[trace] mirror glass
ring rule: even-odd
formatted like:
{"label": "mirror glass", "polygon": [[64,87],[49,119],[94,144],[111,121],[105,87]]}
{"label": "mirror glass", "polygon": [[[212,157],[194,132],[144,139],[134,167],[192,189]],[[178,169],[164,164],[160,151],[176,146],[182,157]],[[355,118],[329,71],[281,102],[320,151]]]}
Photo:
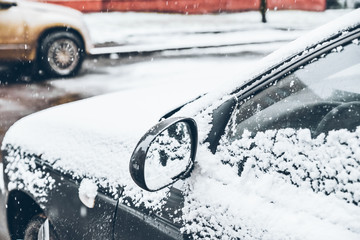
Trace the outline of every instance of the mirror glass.
{"label": "mirror glass", "polygon": [[188,124],[183,122],[179,122],[170,126],[158,135],[151,144],[147,153],[144,169],[144,176],[147,187],[151,190],[157,190],[165,186],[174,182],[178,176],[187,170],[191,163],[191,138]]}

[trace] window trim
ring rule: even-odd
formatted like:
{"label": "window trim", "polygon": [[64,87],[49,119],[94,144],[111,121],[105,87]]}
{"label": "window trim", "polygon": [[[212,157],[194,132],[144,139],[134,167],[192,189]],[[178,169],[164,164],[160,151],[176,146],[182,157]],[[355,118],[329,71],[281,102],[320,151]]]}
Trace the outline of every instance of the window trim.
{"label": "window trim", "polygon": [[[339,46],[349,42],[357,38],[360,38],[360,28],[358,25],[357,28],[348,34],[338,36],[335,38],[324,40],[324,46],[312,52],[300,57],[296,62],[291,60],[300,56],[303,52],[300,53],[286,60],[275,67],[263,73],[257,77],[242,86],[230,95],[236,95],[234,96],[238,99],[238,103],[250,96],[256,94],[261,91],[264,90],[267,85],[273,83],[286,74],[296,70],[301,66],[307,65],[311,60],[331,51],[333,49]],[[319,43],[307,49],[310,49],[322,43]],[[273,73],[270,73],[274,70],[277,70]],[[264,79],[260,79],[264,77],[262,76],[266,76]],[[269,74],[268,76],[265,75]]]}
{"label": "window trim", "polygon": [[[349,32],[349,34],[344,35],[340,33],[331,38],[325,39],[324,41],[311,46],[306,50],[313,48],[319,44],[323,44],[324,45],[320,48],[301,57],[302,52],[292,56],[279,64],[254,78],[241,86],[230,94],[231,98],[233,99],[234,103],[224,126],[224,130],[220,135],[217,131],[217,139],[211,137],[215,130],[213,126],[212,126],[207,138],[202,142],[209,142],[210,144],[209,148],[213,154],[215,153],[218,146],[219,146],[221,137],[225,134],[227,126],[228,126],[231,118],[233,117],[236,104],[237,104],[249,97],[249,96],[257,94],[259,92],[264,90],[266,86],[278,80],[282,77],[287,73],[294,71],[300,67],[306,65],[313,59],[320,56],[325,53],[329,52],[336,47],[345,43],[347,43],[357,38],[360,38],[360,24],[355,29]],[[291,60],[297,57],[300,57],[296,62]],[[266,76],[263,80],[263,76]],[[271,72],[277,70],[273,73]]]}

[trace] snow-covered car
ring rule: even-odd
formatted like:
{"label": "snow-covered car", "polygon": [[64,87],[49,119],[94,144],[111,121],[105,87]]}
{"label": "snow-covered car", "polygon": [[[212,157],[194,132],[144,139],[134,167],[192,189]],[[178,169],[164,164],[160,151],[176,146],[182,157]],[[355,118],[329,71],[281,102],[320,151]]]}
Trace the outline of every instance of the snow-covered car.
{"label": "snow-covered car", "polygon": [[92,45],[87,28],[82,17],[81,13],[70,8],[49,4],[18,0],[0,0],[0,61],[14,63],[14,62],[33,63],[36,70],[43,70],[47,75],[63,77],[76,74],[81,67],[85,55],[92,49]]}
{"label": "snow-covered car", "polygon": [[56,107],[42,111],[19,120],[7,132],[2,146],[4,181],[1,191],[0,224],[6,224],[12,239],[360,239],[360,92],[360,10],[357,10],[296,40],[260,61],[250,74],[239,76],[239,81],[229,83],[196,99],[181,105],[189,95],[175,88],[164,91],[155,88],[114,93]]}

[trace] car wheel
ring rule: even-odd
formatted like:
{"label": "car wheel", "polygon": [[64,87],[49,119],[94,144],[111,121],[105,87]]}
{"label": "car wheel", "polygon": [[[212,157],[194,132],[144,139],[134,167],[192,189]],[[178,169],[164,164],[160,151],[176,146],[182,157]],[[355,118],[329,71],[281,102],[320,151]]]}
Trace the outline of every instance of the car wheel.
{"label": "car wheel", "polygon": [[58,239],[52,226],[49,221],[44,215],[40,214],[33,217],[27,226],[25,231],[24,240],[56,240]]}
{"label": "car wheel", "polygon": [[78,72],[81,67],[84,55],[84,47],[79,37],[74,34],[70,32],[58,32],[47,35],[43,40],[40,46],[40,66],[44,71],[48,75],[58,77],[65,77],[74,75]]}

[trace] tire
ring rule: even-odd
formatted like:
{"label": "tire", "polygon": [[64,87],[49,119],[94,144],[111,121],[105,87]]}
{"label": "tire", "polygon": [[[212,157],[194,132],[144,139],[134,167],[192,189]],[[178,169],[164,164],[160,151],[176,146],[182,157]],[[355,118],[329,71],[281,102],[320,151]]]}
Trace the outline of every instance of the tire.
{"label": "tire", "polygon": [[84,55],[84,48],[83,44],[81,40],[78,36],[73,33],[69,32],[62,31],[58,32],[52,33],[46,36],[41,43],[39,51],[40,59],[39,58],[40,67],[48,76],[61,77],[66,77],[75,75],[80,69],[83,61]]}
{"label": "tire", "polygon": [[[47,219],[44,215],[40,214],[41,215],[37,215],[32,218],[26,228],[24,236],[24,240],[41,240],[43,239],[39,238],[39,233],[40,229],[43,225]],[[50,223],[49,224],[49,240],[58,240],[58,239],[54,230],[54,229]]]}

